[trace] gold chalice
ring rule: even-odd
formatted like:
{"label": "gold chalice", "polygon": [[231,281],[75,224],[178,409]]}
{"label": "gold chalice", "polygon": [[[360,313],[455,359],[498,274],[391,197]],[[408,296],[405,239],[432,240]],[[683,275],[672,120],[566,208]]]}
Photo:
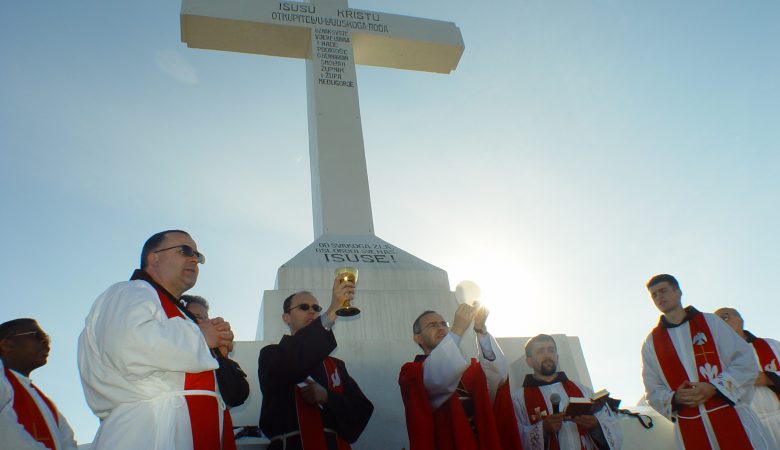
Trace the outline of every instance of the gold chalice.
{"label": "gold chalice", "polygon": [[[358,277],[358,269],[354,267],[340,267],[334,271],[335,276],[340,278],[344,281],[350,281],[356,284]],[[356,307],[352,306],[350,299],[346,299],[340,308],[335,311],[338,316],[347,317],[357,315],[362,311]]]}

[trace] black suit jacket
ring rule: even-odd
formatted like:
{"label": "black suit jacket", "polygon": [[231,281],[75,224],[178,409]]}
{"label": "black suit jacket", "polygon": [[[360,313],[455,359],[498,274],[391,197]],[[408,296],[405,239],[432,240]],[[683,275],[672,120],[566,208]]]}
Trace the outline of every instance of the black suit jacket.
{"label": "black suit jacket", "polygon": [[[260,351],[258,373],[260,385],[263,396],[259,426],[266,436],[271,437],[299,430],[295,404],[294,387],[310,376],[327,390],[328,386],[323,360],[338,346],[333,332],[324,328],[319,318],[291,336],[285,335],[278,344],[272,344],[265,347]],[[366,426],[373,412],[373,405],[364,395],[357,384],[349,375],[343,361],[334,358],[343,387],[343,394],[328,390],[328,399],[321,410],[321,414],[324,427],[335,430],[341,437],[351,443],[356,441]]]}

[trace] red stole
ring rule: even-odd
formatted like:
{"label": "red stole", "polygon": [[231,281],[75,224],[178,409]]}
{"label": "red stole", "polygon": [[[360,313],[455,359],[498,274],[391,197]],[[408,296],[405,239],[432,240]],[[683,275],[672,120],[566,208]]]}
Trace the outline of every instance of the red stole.
{"label": "red stole", "polygon": [[[4,368],[5,375],[13,389],[14,394],[13,407],[15,411],[19,422],[33,438],[51,450],[56,450],[52,433],[43,415],[33,397],[11,371],[7,368]],[[35,386],[31,385],[45,402],[52,414],[58,425],[58,413],[56,408],[52,402]]]}
{"label": "red stole", "polygon": [[[540,388],[536,386],[523,387],[524,402],[527,414],[532,425],[542,420],[544,415],[552,414],[551,410],[547,409],[547,403]],[[573,382],[569,380],[564,380],[561,383],[568,397],[585,397],[580,388]],[[557,433],[551,433],[549,437],[550,445],[549,450],[559,450],[560,446],[557,435]],[[580,437],[580,445],[582,450],[586,449],[582,444],[583,437],[587,436],[587,431],[583,428],[577,425],[577,430]]]}
{"label": "red stole", "polygon": [[233,432],[233,427],[232,418],[230,413],[227,408],[223,412],[223,418],[222,441],[222,450],[237,450],[237,446]]}
{"label": "red stole", "polygon": [[498,389],[495,396],[493,410],[497,428],[503,450],[522,450],[522,444],[511,396],[509,383],[507,379]]}
{"label": "red stole", "polygon": [[[712,449],[701,414],[706,414],[716,438],[718,447],[725,449],[753,449],[736,410],[721,396],[717,394],[702,405],[695,407],[680,407],[677,411],[677,420],[685,449]],[[665,328],[657,327],[652,332],[653,343],[657,357],[667,383],[670,389],[677,390],[685,382],[710,381],[704,374],[712,373],[713,377],[720,374],[722,366],[711,331],[703,314],[698,313],[689,318],[689,325],[697,371],[695,379],[689,379],[686,371],[675,349],[670,336]]]}
{"label": "red stole", "polygon": [[[779,370],[777,356],[767,342],[761,338],[756,338],[751,344],[753,347],[758,359],[762,371],[767,371],[776,372]],[[780,401],[780,393],[774,392],[777,397]]]}
{"label": "red stole", "polygon": [[[327,450],[325,434],[319,405],[311,405],[303,400],[300,387],[295,386],[295,401],[302,446],[303,450]],[[343,384],[335,362],[331,357],[325,357],[323,361],[327,382],[327,390],[342,394],[343,392]],[[336,437],[338,450],[347,450],[351,449],[349,443],[337,434]]]}
{"label": "red stole", "polygon": [[[184,395],[188,408],[192,432],[193,450],[217,450],[221,448],[225,450],[235,449],[235,443],[232,437],[232,426],[230,432],[221,434],[219,421],[220,407],[217,398],[209,395]],[[185,373],[184,390],[202,390],[215,392],[216,388],[216,380],[213,370],[196,373]],[[178,317],[188,320],[175,304],[167,299],[167,294],[156,288],[160,302],[168,318]],[[227,439],[224,448],[221,444],[221,438]]]}
{"label": "red stole", "polygon": [[[476,360],[472,359],[471,364],[462,375],[461,383],[468,392],[474,404],[474,419],[477,432],[477,436],[473,433],[467,417],[460,401],[456,395],[451,396],[445,403],[434,411],[431,407],[423,379],[423,365],[422,361],[406,363],[402,368],[399,377],[399,383],[405,407],[407,428],[410,442],[410,450],[502,450],[502,438],[499,434],[484,373]],[[511,436],[511,431],[507,430],[503,441],[518,446],[506,448],[520,448],[516,425],[514,426],[515,437]],[[507,407],[504,399],[500,408]],[[514,420],[513,411],[510,419]]]}

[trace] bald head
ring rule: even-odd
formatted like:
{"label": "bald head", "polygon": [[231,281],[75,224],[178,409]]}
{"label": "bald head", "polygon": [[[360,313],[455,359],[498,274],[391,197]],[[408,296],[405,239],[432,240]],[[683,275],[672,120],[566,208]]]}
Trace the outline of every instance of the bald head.
{"label": "bald head", "polygon": [[740,314],[736,309],[728,307],[724,307],[717,309],[714,313],[717,315],[729,325],[738,334],[742,337],[745,338],[744,329],[744,322]]}

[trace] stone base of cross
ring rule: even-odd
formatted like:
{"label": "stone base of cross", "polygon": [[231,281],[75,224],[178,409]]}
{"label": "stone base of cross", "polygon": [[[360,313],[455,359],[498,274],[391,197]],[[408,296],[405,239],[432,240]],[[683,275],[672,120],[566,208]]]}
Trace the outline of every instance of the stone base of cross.
{"label": "stone base of cross", "polygon": [[[281,319],[283,299],[300,290],[309,290],[323,303],[329,301],[335,268],[347,265],[359,267],[359,275],[354,304],[362,310],[361,315],[349,318],[339,318],[333,329],[338,343],[334,356],[344,360],[351,375],[376,408],[367,428],[352,449],[358,450],[397,449],[408,448],[404,409],[397,380],[401,366],[421,352],[413,341],[412,323],[419,314],[428,309],[440,312],[451,321],[457,306],[457,302],[446,272],[375,236],[355,235],[326,235],[319,238],[278,269],[275,289],[264,291],[255,342],[238,342],[234,355],[247,373],[256,374],[259,350],[265,345],[276,343],[289,331]],[[556,335],[561,361],[568,373],[590,385],[590,379],[578,338]],[[510,384],[521,387],[523,377],[530,371],[525,362],[523,347],[528,338],[497,338],[510,364]],[[261,401],[257,376],[250,376],[251,396],[247,403],[230,411],[235,425],[257,425]],[[461,347],[465,354],[476,357],[476,336],[469,330],[464,336]],[[519,319],[518,328],[525,321]],[[254,449],[264,448],[258,444]]]}

